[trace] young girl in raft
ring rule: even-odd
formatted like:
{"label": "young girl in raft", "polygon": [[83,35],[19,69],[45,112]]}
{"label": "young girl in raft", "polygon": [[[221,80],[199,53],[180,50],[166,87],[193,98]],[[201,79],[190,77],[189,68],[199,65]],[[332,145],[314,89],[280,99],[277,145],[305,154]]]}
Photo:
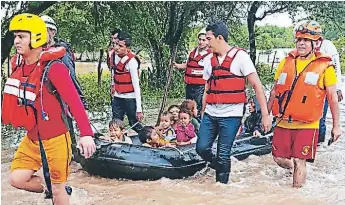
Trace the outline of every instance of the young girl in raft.
{"label": "young girl in raft", "polygon": [[181,111],[183,109],[187,109],[191,111],[192,112],[192,116],[191,123],[193,124],[195,131],[195,132],[197,135],[200,127],[200,124],[196,118],[198,110],[197,109],[197,105],[195,101],[193,100],[188,99],[184,101],[183,101],[181,105],[180,106]]}
{"label": "young girl in raft", "polygon": [[132,144],[132,140],[128,137],[126,136],[125,131],[125,126],[124,122],[119,119],[114,119],[109,123],[108,136],[103,136],[99,138],[103,139],[107,141],[114,142],[116,142]]}
{"label": "young girl in raft", "polygon": [[174,118],[172,114],[170,112],[166,111],[162,113],[160,117],[160,125],[159,125],[162,130],[162,134],[165,139],[169,142],[174,142],[176,139],[176,134],[174,129],[172,126],[174,123]]}
{"label": "young girl in raft", "polygon": [[179,115],[180,107],[177,105],[172,105],[168,108],[168,112],[172,114],[173,115],[173,119],[174,123],[173,123],[172,127],[175,129],[179,119]]}
{"label": "young girl in raft", "polygon": [[191,144],[196,142],[196,136],[193,124],[191,123],[192,115],[193,115],[191,111],[187,109],[181,109],[179,113],[179,123],[178,123],[176,128],[177,140],[177,145],[184,145]]}

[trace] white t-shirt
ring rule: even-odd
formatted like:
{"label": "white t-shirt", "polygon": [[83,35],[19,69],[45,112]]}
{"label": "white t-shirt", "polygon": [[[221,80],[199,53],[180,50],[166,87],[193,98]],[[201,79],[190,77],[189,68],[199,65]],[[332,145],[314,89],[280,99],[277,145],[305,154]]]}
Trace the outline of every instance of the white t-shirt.
{"label": "white t-shirt", "polygon": [[[130,72],[132,83],[134,88],[134,92],[128,93],[121,93],[123,94],[117,93],[115,90],[114,96],[120,98],[128,98],[126,99],[135,98],[136,100],[136,112],[142,112],[141,96],[141,92],[139,84],[138,66],[140,66],[135,58],[133,58],[125,65],[125,69]],[[115,64],[119,64],[117,63],[122,59],[117,55],[115,55]],[[112,85],[116,84],[115,83],[113,77],[112,78]],[[127,60],[128,59],[124,58],[122,60],[123,62]],[[112,77],[114,74],[112,70],[112,72]]]}
{"label": "white t-shirt", "polygon": [[[239,117],[243,116],[244,108],[244,103],[237,104],[206,104],[205,113],[215,117]],[[230,70],[233,74],[240,76],[247,76],[252,73],[256,72],[255,67],[251,60],[249,55],[244,51],[239,51],[233,60],[231,65]],[[203,79],[208,80],[211,76],[212,73],[211,58],[204,59],[204,68]],[[238,49],[232,49],[228,54],[229,57],[233,57]],[[221,57],[217,57],[220,64],[225,60],[225,56]]]}
{"label": "white t-shirt", "polygon": [[341,72],[340,61],[340,57],[338,52],[336,48],[333,43],[329,40],[323,40],[320,48],[320,52],[325,54],[331,57],[332,58],[332,62],[335,67],[336,70],[337,80],[336,88],[337,90],[341,90]]}
{"label": "white t-shirt", "polygon": [[[204,61],[209,58],[209,59],[211,58],[213,54],[212,53],[208,53],[210,54],[201,59],[198,63],[200,66],[204,66]],[[206,53],[207,55],[207,50],[202,50],[200,53],[201,56],[205,55]],[[197,48],[194,55],[194,59],[199,54],[198,49]],[[188,61],[188,59],[186,62],[187,65]]]}

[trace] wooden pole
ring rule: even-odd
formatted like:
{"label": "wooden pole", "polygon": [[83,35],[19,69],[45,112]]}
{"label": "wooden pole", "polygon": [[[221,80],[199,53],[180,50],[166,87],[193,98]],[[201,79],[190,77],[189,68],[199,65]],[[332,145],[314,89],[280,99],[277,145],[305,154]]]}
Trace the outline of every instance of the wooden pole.
{"label": "wooden pole", "polygon": [[171,56],[168,69],[168,77],[166,86],[164,91],[163,96],[159,113],[157,119],[156,126],[158,126],[160,122],[160,116],[163,111],[164,111],[166,103],[166,99],[168,95],[169,91],[170,84],[172,79],[173,71],[173,62],[175,62],[177,48],[177,44],[171,51]]}

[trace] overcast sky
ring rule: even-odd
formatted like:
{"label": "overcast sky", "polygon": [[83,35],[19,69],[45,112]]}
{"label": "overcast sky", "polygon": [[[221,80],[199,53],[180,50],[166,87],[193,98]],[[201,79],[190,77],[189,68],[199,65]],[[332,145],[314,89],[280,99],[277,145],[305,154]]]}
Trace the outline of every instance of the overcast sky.
{"label": "overcast sky", "polygon": [[[269,15],[265,17],[262,21],[256,21],[256,25],[261,26],[268,25],[272,25],[282,27],[289,27],[293,25],[293,24],[292,20],[287,12],[283,13],[281,13]],[[1,10],[1,20],[4,16],[4,14],[5,12],[2,7]],[[307,16],[300,13],[299,14],[297,18],[297,19],[302,18],[299,16],[305,16],[303,17]],[[261,9],[263,12],[263,8],[259,8],[258,14],[259,13]],[[257,15],[259,16],[261,14]]]}

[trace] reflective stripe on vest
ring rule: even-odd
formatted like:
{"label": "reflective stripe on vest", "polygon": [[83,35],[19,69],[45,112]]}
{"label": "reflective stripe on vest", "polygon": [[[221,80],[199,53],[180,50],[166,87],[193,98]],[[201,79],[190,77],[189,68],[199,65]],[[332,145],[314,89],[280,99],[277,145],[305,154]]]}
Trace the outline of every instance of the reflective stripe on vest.
{"label": "reflective stripe on vest", "polygon": [[319,87],[320,77],[331,64],[331,58],[320,53],[316,52],[316,59],[312,61],[306,66],[302,72],[297,75],[296,66],[297,51],[293,51],[286,57],[286,61],[278,80],[275,89],[275,99],[274,99],[272,111],[274,116],[281,117],[289,122],[296,121],[308,123],[317,121],[322,117],[325,95],[326,94],[325,89]]}
{"label": "reflective stripe on vest", "polygon": [[185,83],[188,84],[203,85],[205,84],[205,80],[203,78],[203,74],[204,66],[199,65],[199,62],[205,58],[205,57],[211,53],[212,52],[208,49],[206,54],[202,55],[200,55],[200,52],[196,57],[195,54],[198,48],[195,48],[190,54],[187,62],[184,79]]}

